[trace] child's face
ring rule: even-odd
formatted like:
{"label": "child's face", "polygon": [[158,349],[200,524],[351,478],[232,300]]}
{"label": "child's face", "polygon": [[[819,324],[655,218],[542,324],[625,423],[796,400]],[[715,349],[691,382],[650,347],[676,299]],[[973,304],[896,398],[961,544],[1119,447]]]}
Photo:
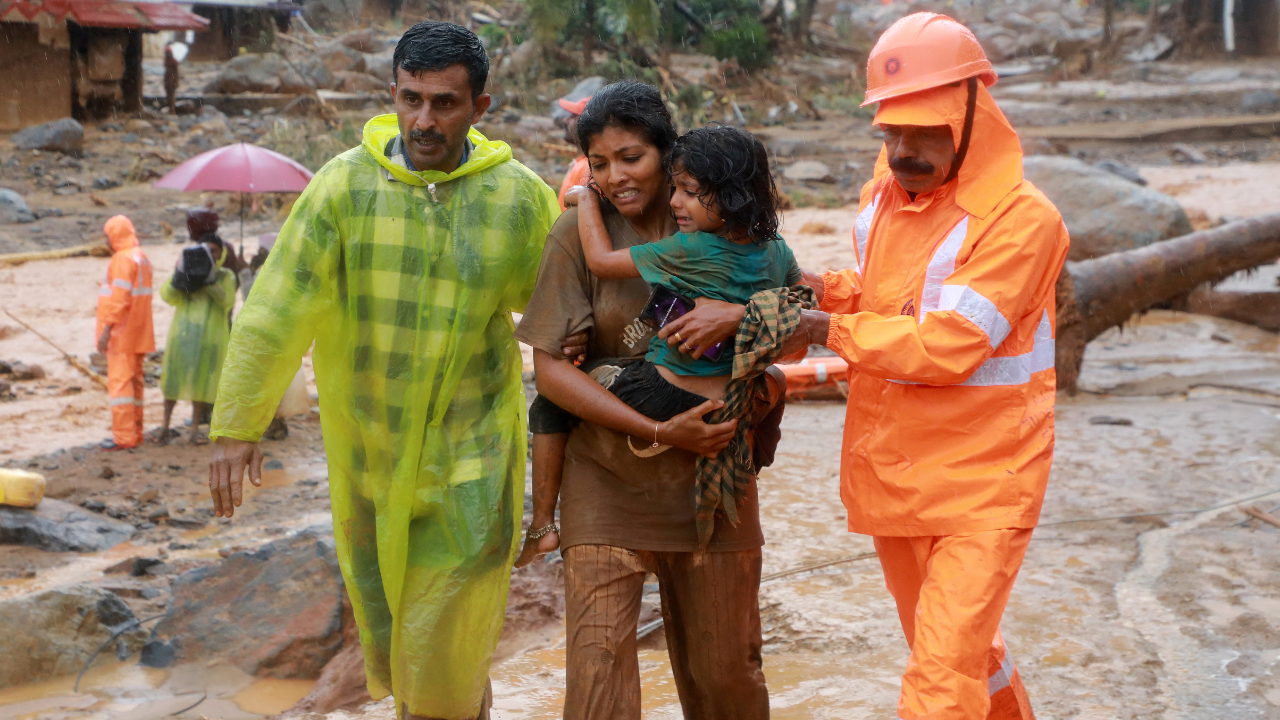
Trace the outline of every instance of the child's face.
{"label": "child's face", "polygon": [[696,231],[715,233],[724,227],[724,222],[715,210],[713,201],[708,201],[711,207],[703,204],[703,200],[698,196],[700,189],[699,182],[686,172],[681,171],[674,174],[672,178],[674,187],[670,203],[677,224],[681,232],[690,233]]}

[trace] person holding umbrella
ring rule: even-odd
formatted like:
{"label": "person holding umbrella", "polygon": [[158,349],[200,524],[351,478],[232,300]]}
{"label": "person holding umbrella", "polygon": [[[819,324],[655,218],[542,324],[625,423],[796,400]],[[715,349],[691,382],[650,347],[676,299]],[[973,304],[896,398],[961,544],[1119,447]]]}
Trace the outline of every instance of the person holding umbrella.
{"label": "person holding umbrella", "polygon": [[397,114],[375,117],[364,126],[363,144],[326,163],[295,203],[232,330],[210,434],[217,441],[210,463],[210,488],[216,515],[230,518],[241,501],[243,473],[259,484],[264,455],[257,444],[312,342],[339,561],[360,631],[369,690],[375,698],[394,696],[400,718],[489,718],[488,669],[502,625],[512,565],[520,536],[527,444],[522,364],[511,313],[522,311],[534,287],[545,239],[559,211],[553,190],[515,159],[506,144],[489,140],[472,127],[491,105],[485,90],[489,66],[484,47],[473,32],[449,22],[427,21],[406,30],[394,52],[391,90]]}

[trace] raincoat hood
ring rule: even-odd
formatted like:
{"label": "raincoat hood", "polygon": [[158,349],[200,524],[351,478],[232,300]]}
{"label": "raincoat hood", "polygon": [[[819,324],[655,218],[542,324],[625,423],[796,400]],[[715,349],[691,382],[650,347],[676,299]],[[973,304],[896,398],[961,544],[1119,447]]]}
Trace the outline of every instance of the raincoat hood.
{"label": "raincoat hood", "polygon": [[114,253],[139,246],[134,226],[128,218],[122,215],[117,215],[106,221],[103,229],[109,240]]}
{"label": "raincoat hood", "polygon": [[[1017,134],[996,104],[985,85],[979,81],[976,85],[976,104],[970,144],[957,178],[956,203],[967,212],[984,219],[1008,193],[1023,181],[1022,166],[1023,155]],[[882,101],[873,121],[874,125],[950,125],[957,149],[960,144],[966,112],[967,87],[962,83],[955,86],[945,86]],[[886,151],[882,149],[876,168],[876,176],[888,171]]]}
{"label": "raincoat hood", "polygon": [[490,141],[474,128],[469,129],[468,136],[474,147],[467,161],[451,173],[430,170],[415,172],[386,155],[386,148],[400,133],[397,117],[394,113],[373,117],[364,127],[362,146],[394,179],[407,184],[421,187],[450,181],[483,170],[488,169],[512,159],[512,153],[508,144],[498,141]]}

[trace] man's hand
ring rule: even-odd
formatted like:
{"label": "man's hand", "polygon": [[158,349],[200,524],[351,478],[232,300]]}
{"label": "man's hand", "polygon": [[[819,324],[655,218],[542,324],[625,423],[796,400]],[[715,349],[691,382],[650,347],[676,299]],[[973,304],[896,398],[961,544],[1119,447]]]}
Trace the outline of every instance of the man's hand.
{"label": "man's hand", "polygon": [[788,357],[806,351],[810,345],[817,345],[826,346],[830,327],[830,313],[814,310],[803,310],[800,325],[784,344],[780,357]]}
{"label": "man's hand", "polygon": [[745,311],[744,306],[702,297],[695,300],[696,307],[685,315],[669,323],[659,331],[659,338],[695,359],[700,358],[706,350],[724,340],[733,341]]}
{"label": "man's hand", "polygon": [[221,437],[216,442],[209,464],[209,486],[214,505],[216,517],[233,517],[235,507],[241,506],[242,501],[242,486],[244,473],[247,467],[250,480],[254,485],[260,487],[263,457],[259,444],[250,442]]}
{"label": "man's hand", "polygon": [[738,420],[717,424],[708,424],[703,420],[703,416],[722,407],[725,403],[721,400],[708,400],[699,406],[658,424],[656,434],[658,443],[666,444],[709,457],[714,457],[730,443],[735,433]]}
{"label": "man's hand", "polygon": [[564,199],[564,203],[566,207],[582,205],[587,205],[598,201],[598,197],[594,190],[588,187],[580,185],[575,185],[566,192]]}
{"label": "man's hand", "polygon": [[585,355],[589,338],[588,331],[584,330],[565,337],[562,341],[562,354],[568,359],[576,365],[585,362],[586,356]]}
{"label": "man's hand", "polygon": [[105,355],[107,352],[112,329],[113,326],[107,325],[97,340],[97,351]]}
{"label": "man's hand", "polygon": [[812,288],[815,294],[815,298],[816,306],[820,306],[823,299],[824,289],[824,285],[821,273],[815,273],[802,268],[801,273],[803,278],[802,283]]}

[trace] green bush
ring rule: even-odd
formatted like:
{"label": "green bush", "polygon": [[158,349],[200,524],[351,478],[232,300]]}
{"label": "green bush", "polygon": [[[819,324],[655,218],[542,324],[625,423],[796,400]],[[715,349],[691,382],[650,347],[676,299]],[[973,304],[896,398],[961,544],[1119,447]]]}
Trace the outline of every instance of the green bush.
{"label": "green bush", "polygon": [[762,69],[770,65],[773,60],[768,44],[766,29],[760,21],[753,17],[741,18],[731,27],[710,32],[703,39],[704,50],[722,61],[732,57],[745,70],[752,71]]}

